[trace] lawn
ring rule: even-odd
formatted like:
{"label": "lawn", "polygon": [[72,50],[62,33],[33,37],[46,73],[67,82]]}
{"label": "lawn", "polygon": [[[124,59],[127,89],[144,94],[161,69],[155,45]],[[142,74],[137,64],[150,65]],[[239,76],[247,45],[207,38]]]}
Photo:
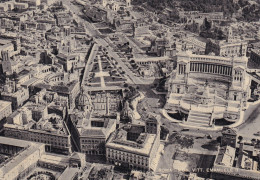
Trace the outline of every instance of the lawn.
{"label": "lawn", "polygon": [[105,82],[122,82],[127,80],[123,78],[114,77],[106,76],[105,76],[104,78]]}
{"label": "lawn", "polygon": [[100,77],[95,77],[93,78],[92,78],[87,82],[92,83],[100,83]]}

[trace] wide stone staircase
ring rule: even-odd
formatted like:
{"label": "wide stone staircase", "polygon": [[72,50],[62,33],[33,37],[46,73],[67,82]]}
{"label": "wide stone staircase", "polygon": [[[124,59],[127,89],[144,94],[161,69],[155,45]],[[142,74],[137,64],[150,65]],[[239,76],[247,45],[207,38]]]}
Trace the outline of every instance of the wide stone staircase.
{"label": "wide stone staircase", "polygon": [[211,120],[212,113],[200,112],[195,111],[191,110],[189,113],[187,121],[188,126],[189,125],[203,127],[209,127],[209,124]]}

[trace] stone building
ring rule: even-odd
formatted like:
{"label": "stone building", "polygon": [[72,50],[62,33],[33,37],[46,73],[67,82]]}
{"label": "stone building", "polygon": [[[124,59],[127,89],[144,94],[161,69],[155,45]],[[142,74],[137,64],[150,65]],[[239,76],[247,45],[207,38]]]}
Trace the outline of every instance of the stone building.
{"label": "stone building", "polygon": [[13,81],[11,81],[7,80],[5,87],[4,85],[4,90],[1,94],[1,99],[3,100],[12,102],[12,109],[15,110],[22,106],[23,105],[25,101],[29,99],[29,90],[26,88],[21,87],[17,87],[18,85]]}
{"label": "stone building", "polygon": [[[36,142],[32,142],[10,138],[4,137],[0,137],[0,154],[9,157],[1,161],[0,172],[0,179],[7,180],[16,180],[34,178],[36,179],[44,177],[48,179],[67,180],[74,180],[79,178],[83,173],[86,169],[86,159],[84,155],[80,153],[75,152],[69,155],[59,155],[47,152],[46,152],[44,144]],[[40,170],[44,168],[44,171]]]}
{"label": "stone building", "polygon": [[7,118],[7,122],[4,126],[4,136],[13,138],[18,139],[42,143],[46,144],[46,150],[50,152],[54,152],[63,154],[67,154],[71,153],[71,136],[67,126],[61,117],[55,114],[49,114],[48,117],[42,118],[40,120],[36,121],[32,119],[32,111],[25,107],[24,107],[16,111],[11,115]]}
{"label": "stone building", "polygon": [[105,155],[105,144],[107,140],[110,135],[116,128],[116,116],[101,115],[93,114],[94,110],[92,101],[90,95],[82,90],[76,100],[76,109],[72,112],[70,114],[68,125],[70,128],[71,133],[76,145],[77,150],[83,153],[93,155]]}
{"label": "stone building", "polygon": [[226,57],[206,55],[197,55],[190,52],[182,52],[177,55],[177,70],[171,76],[168,83],[168,99],[165,108],[170,113],[180,112],[187,115],[188,118],[184,121],[190,124],[198,126],[212,126],[216,120],[224,118],[226,121],[235,122],[240,118],[240,112],[247,107],[247,101],[251,95],[251,90],[250,88],[251,80],[246,72],[247,68],[247,58],[244,56],[229,58],[231,57]]}
{"label": "stone building", "polygon": [[221,146],[225,146],[227,145],[231,147],[236,148],[237,142],[237,131],[233,128],[223,127],[222,132],[221,130],[222,135],[221,142]]}
{"label": "stone building", "polygon": [[213,53],[218,56],[225,56],[229,57],[238,56],[246,56],[247,50],[247,42],[242,40],[243,39],[238,39],[233,37],[233,33],[231,28],[230,27],[227,38],[226,40],[209,40],[206,45],[206,48],[205,53],[208,54]]}
{"label": "stone building", "polygon": [[12,107],[11,105],[12,103],[8,101],[4,101],[0,100],[0,129],[2,129],[3,125],[5,122],[5,118],[12,114]]}
{"label": "stone building", "polygon": [[108,162],[120,167],[130,169],[135,169],[145,171],[151,170],[155,170],[158,159],[159,160],[156,156],[158,155],[158,151],[160,146],[160,121],[153,116],[149,116],[146,122],[146,125],[144,126],[130,124],[118,129],[111,135],[106,144],[106,158]]}
{"label": "stone building", "polygon": [[93,106],[94,112],[101,115],[106,115],[115,114],[117,113],[121,103],[122,99],[122,90],[106,90],[104,91],[92,91],[89,93],[90,95]]}

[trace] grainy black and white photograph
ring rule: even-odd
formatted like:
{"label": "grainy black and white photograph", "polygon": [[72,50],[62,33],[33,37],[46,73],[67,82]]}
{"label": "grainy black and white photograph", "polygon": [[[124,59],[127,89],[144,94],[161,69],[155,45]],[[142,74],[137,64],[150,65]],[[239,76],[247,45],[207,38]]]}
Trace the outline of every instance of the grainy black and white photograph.
{"label": "grainy black and white photograph", "polygon": [[260,180],[260,0],[0,0],[0,180]]}

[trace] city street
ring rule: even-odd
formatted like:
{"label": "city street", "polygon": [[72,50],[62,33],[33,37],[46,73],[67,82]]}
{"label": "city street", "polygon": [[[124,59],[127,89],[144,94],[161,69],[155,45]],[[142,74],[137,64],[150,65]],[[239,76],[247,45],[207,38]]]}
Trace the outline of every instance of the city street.
{"label": "city street", "polygon": [[78,20],[78,21],[83,23],[87,31],[87,35],[88,34],[93,37],[97,37],[98,36],[102,34],[97,30],[95,28],[92,24],[87,21],[81,18],[83,17],[80,16],[83,16],[82,9],[84,8],[79,6],[81,5],[76,5],[73,3],[71,3],[76,1],[72,0],[65,0],[63,1],[62,1],[64,5],[69,8],[71,12],[72,10],[73,15],[77,18],[74,19]]}
{"label": "city street", "polygon": [[249,108],[245,111],[244,118],[244,123],[241,124],[238,128],[238,134],[242,136],[243,136],[244,139],[250,140],[253,138],[259,138],[259,136],[253,135],[260,131],[259,127],[260,125],[260,120],[259,122],[260,116],[260,104],[258,101],[257,103],[249,105]]}
{"label": "city street", "polygon": [[121,39],[127,42],[129,42],[129,44],[133,50],[133,54],[135,58],[143,58],[147,57],[146,53],[140,48],[129,38],[124,34],[122,33],[117,34],[119,35]]}

